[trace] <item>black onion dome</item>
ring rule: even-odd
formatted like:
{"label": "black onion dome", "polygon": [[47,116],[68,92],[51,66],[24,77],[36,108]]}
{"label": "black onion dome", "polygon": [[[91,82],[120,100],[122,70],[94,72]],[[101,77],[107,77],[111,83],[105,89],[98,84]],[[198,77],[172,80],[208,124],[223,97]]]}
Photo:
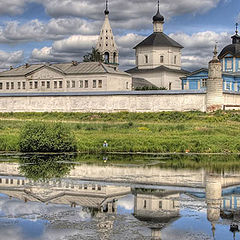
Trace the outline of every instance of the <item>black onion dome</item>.
{"label": "black onion dome", "polygon": [[164,17],[161,15],[159,10],[158,9],[157,13],[153,18],[153,22],[158,22],[156,21],[164,22]]}
{"label": "black onion dome", "polygon": [[237,30],[235,35],[231,37],[232,39],[232,44],[229,45],[224,48],[223,49],[219,55],[218,58],[221,59],[225,57],[225,55],[230,54],[234,57],[240,57],[240,35],[239,37],[238,32]]}
{"label": "black onion dome", "polygon": [[220,59],[224,58],[225,55],[230,54],[234,56],[232,57],[240,57],[240,44],[231,44],[227,46],[221,51],[221,52],[218,57]]}
{"label": "black onion dome", "polygon": [[109,10],[107,8],[104,12],[105,15],[109,15]]}

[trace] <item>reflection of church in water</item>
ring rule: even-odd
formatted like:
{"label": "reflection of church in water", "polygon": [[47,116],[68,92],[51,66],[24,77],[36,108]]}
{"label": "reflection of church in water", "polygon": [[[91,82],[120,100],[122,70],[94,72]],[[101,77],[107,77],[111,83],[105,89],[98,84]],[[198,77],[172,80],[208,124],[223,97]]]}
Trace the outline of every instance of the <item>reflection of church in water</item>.
{"label": "reflection of church in water", "polygon": [[162,240],[162,231],[181,217],[180,211],[181,207],[181,193],[186,194],[192,198],[205,198],[207,209],[207,218],[210,223],[209,227],[214,237],[218,224],[225,224],[231,226],[230,229],[234,232],[238,231],[238,224],[240,217],[239,211],[240,207],[240,189],[237,187],[231,187],[223,188],[222,176],[207,174],[205,181],[205,192],[201,196],[191,191],[158,189],[133,187],[110,184],[104,184],[91,181],[82,181],[78,179],[48,180],[50,181],[33,181],[20,176],[13,177],[9,175],[0,177],[0,193],[8,195],[11,198],[15,198],[23,201],[27,204],[29,201],[34,202],[40,202],[46,204],[68,205],[72,208],[81,207],[83,211],[90,213],[97,221],[97,229],[100,239],[111,239],[118,209],[118,201],[132,193],[134,200],[133,216],[144,226],[151,230],[151,240]]}

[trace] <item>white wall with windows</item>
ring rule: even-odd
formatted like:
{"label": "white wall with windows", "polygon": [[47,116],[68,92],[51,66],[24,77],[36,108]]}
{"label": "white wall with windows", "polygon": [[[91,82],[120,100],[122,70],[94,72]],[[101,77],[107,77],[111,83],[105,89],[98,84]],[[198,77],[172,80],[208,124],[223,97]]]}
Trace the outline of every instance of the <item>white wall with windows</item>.
{"label": "white wall with windows", "polygon": [[161,66],[165,66],[172,69],[181,69],[181,49],[177,48],[169,47],[138,47],[136,50],[136,64],[139,69],[152,69]]}
{"label": "white wall with windows", "polygon": [[132,90],[132,76],[125,74],[112,74],[108,73],[102,74],[83,74],[67,75],[58,73],[49,69],[42,69],[29,76],[22,76],[16,77],[10,76],[0,77],[0,93],[17,92],[68,92],[91,91],[127,91]]}

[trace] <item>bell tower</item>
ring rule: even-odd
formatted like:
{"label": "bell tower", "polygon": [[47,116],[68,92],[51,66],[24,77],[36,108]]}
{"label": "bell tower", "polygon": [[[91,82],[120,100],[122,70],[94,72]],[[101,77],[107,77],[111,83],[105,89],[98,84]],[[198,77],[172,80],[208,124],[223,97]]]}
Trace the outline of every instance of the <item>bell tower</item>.
{"label": "bell tower", "polygon": [[106,0],[106,8],[104,12],[105,16],[105,20],[102,27],[99,38],[97,44],[96,48],[98,51],[103,57],[104,63],[109,64],[118,65],[118,56],[119,54],[118,50],[114,37],[110,23],[109,19],[109,15],[108,0]]}

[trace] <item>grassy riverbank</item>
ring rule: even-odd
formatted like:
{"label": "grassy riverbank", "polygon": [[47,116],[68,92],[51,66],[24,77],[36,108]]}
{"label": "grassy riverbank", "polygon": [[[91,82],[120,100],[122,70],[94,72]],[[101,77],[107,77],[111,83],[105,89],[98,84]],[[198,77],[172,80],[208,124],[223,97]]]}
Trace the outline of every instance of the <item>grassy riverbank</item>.
{"label": "grassy riverbank", "polygon": [[[110,152],[151,152],[162,153],[175,152],[180,153],[188,151],[195,153],[236,153],[240,152],[240,112],[219,112],[212,114],[208,114],[196,112],[178,113],[168,112],[166,113],[123,113],[103,114],[81,113],[16,113],[0,114],[0,151],[19,151],[19,136],[21,127],[28,121],[32,120],[37,121],[63,121],[73,132],[77,140],[77,149],[81,152],[94,153],[107,151]],[[109,147],[105,149],[101,146],[105,140],[109,143]]]}

